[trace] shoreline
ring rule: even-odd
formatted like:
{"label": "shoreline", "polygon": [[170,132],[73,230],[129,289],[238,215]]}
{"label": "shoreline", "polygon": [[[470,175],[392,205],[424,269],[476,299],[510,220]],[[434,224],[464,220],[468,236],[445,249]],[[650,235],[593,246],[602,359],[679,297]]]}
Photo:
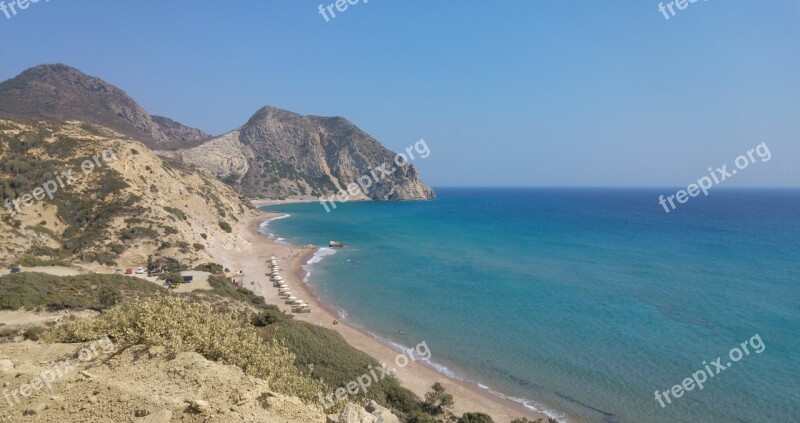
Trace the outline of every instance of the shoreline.
{"label": "shoreline", "polygon": [[[396,348],[370,333],[366,329],[342,320],[335,305],[322,300],[312,285],[303,281],[307,271],[303,268],[318,250],[319,246],[296,246],[280,243],[259,231],[263,223],[283,215],[282,213],[264,212],[242,224],[238,228],[248,245],[232,250],[215,248],[212,254],[215,258],[233,269],[244,270],[244,286],[264,297],[267,303],[274,304],[301,320],[336,331],[353,347],[371,356],[379,362],[393,363],[399,353]],[[534,411],[519,402],[499,396],[475,383],[451,377],[422,362],[412,362],[405,367],[398,369],[394,375],[402,386],[413,392],[422,399],[435,382],[440,382],[454,398],[453,414],[460,416],[466,412],[482,412],[490,415],[498,423],[509,422],[516,418],[543,419],[547,421],[548,415]],[[267,275],[267,260],[274,255],[282,266],[284,278],[295,294],[305,300],[313,311],[308,314],[291,314],[291,307],[279,298]],[[340,321],[338,325],[332,325],[334,320]]]}

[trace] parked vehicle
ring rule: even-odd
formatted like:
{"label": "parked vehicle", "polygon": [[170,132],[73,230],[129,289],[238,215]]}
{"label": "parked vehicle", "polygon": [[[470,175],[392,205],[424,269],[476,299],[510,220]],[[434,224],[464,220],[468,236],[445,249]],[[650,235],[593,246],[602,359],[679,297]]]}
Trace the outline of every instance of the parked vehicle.
{"label": "parked vehicle", "polygon": [[118,268],[115,271],[115,275],[122,275],[123,273],[122,269]]}
{"label": "parked vehicle", "polygon": [[127,268],[125,271],[125,275],[132,275],[133,273],[133,269],[131,268]]}
{"label": "parked vehicle", "polygon": [[137,274],[144,274],[145,272],[145,271],[143,267],[138,267],[135,272]]}
{"label": "parked vehicle", "polygon": [[185,283],[189,283],[193,281],[193,276],[182,276],[184,284]]}
{"label": "parked vehicle", "polygon": [[13,274],[17,273],[21,273],[21,271],[20,267],[15,266],[10,269],[10,273]]}

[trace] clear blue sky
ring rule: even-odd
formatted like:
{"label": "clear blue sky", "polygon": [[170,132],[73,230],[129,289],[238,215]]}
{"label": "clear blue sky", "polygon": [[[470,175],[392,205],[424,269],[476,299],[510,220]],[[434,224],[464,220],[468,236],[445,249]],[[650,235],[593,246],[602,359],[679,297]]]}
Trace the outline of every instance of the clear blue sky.
{"label": "clear blue sky", "polygon": [[65,63],[113,83],[137,99],[148,110],[219,135],[242,124],[259,108],[268,104],[305,114],[345,116],[397,152],[423,137],[431,147],[431,156],[417,163],[425,180],[436,186],[684,186],[705,175],[707,167],[725,164],[764,141],[774,157],[768,162],[756,164],[726,182],[726,186],[800,186],[800,1],[700,0],[666,21],[655,0],[593,1],[361,1],[327,23],[318,12],[319,1],[173,1],[43,0],[9,20],[0,16],[0,79],[9,79],[27,68],[42,63]]}

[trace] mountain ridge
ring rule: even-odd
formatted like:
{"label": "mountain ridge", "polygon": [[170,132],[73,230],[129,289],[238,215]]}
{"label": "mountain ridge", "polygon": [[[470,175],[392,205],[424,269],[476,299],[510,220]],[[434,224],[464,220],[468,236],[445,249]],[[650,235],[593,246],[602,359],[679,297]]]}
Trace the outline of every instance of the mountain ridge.
{"label": "mountain ridge", "polygon": [[151,115],[123,90],[97,77],[88,75],[79,70],[63,64],[42,64],[26,70],[15,77],[0,83],[0,117],[17,120],[41,120],[58,121],[79,120],[103,126],[146,144],[151,148],[170,149],[194,146],[211,137],[204,131],[183,125],[171,119]]}

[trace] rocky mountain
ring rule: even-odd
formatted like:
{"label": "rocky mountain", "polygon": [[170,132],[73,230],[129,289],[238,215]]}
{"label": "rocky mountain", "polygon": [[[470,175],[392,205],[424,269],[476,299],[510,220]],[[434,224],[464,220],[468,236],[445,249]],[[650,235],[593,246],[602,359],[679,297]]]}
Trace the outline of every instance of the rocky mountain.
{"label": "rocky mountain", "polygon": [[0,119],[0,264],[74,262],[84,268],[108,272],[109,268],[145,266],[148,256],[198,264],[211,261],[210,251],[238,246],[246,243],[233,228],[256,213],[252,205],[207,171],[189,167],[179,162],[158,156],[141,143],[129,140],[109,129],[81,122],[46,122],[24,123]]}
{"label": "rocky mountain", "polygon": [[87,75],[78,70],[65,65],[40,65],[25,71],[13,79],[0,83],[0,117],[25,121],[42,120],[60,121],[77,120],[93,123],[113,130],[154,148],[166,150],[197,145],[211,136],[201,130],[187,127],[169,119],[148,114],[135,100],[118,88],[98,78]]}
{"label": "rocky mountain", "polygon": [[398,200],[426,200],[436,198],[433,190],[421,181],[416,167],[402,160],[372,137],[344,118],[307,116],[267,106],[261,109],[243,126],[194,148],[172,152],[172,156],[183,161],[209,170],[247,196],[255,198],[283,199],[288,198],[314,199],[323,196],[327,197],[348,189],[351,184],[360,182],[364,189],[356,190],[347,199]]}

